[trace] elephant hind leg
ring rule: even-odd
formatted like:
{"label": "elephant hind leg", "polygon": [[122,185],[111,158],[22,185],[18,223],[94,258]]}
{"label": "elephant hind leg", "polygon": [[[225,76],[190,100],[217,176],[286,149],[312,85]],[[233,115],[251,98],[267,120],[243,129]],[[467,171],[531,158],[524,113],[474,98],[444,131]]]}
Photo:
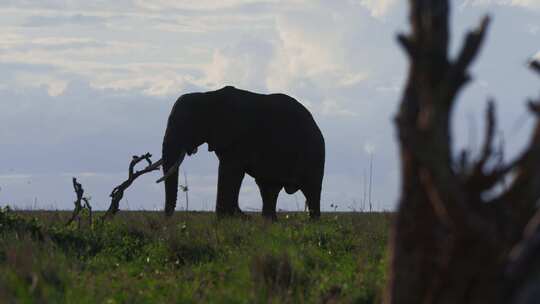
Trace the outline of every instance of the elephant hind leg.
{"label": "elephant hind leg", "polygon": [[318,219],[320,216],[320,207],[321,187],[319,186],[307,186],[300,189],[306,198],[306,205],[309,209],[309,213],[311,218],[314,219]]}
{"label": "elephant hind leg", "polygon": [[263,207],[262,216],[273,221],[277,220],[276,209],[277,199],[280,191],[283,187],[272,184],[256,181],[260,191],[262,197],[263,203]]}

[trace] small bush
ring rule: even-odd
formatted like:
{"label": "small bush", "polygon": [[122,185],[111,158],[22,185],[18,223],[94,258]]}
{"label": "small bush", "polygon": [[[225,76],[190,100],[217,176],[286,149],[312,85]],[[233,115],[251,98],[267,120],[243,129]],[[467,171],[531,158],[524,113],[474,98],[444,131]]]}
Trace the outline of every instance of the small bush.
{"label": "small bush", "polygon": [[169,259],[177,265],[195,264],[199,264],[212,261],[218,256],[218,250],[206,240],[202,238],[187,238],[181,234],[176,235],[170,235],[166,241],[168,246],[169,254]]}
{"label": "small bush", "polygon": [[0,264],[0,295],[3,301],[7,303],[24,302],[34,303],[61,302],[64,300],[64,294],[68,286],[69,279],[66,270],[66,258],[60,253],[54,250],[54,246],[48,242],[42,242],[38,243],[34,241],[31,235],[20,235],[16,238],[4,238],[0,243],[0,250],[4,253],[5,257],[4,261]]}
{"label": "small bush", "polygon": [[255,257],[252,262],[251,267],[251,277],[256,289],[256,292],[261,299],[269,302],[273,301],[282,302],[296,302],[295,300],[304,299],[308,283],[308,278],[302,273],[294,268],[288,255],[284,253],[280,255],[267,253]]}

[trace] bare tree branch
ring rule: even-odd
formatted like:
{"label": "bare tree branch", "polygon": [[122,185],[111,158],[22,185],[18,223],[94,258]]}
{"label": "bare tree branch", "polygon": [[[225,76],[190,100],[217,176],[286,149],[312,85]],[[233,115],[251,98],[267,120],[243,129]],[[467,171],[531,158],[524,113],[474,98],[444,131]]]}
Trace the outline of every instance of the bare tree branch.
{"label": "bare tree branch", "polygon": [[413,43],[407,35],[403,34],[399,34],[397,37],[398,42],[399,42],[411,60],[414,60],[417,54],[417,50],[415,48]]}
{"label": "bare tree branch", "polygon": [[[479,158],[474,165],[470,173],[471,174],[466,174],[465,182],[467,190],[474,193],[478,201],[480,201],[480,194],[485,191],[490,189],[496,185],[503,177],[513,169],[513,165],[506,167],[502,163],[503,147],[500,147],[500,150],[496,152],[493,151],[493,144],[495,136],[496,126],[496,109],[494,101],[490,99],[486,111],[486,125],[483,146]],[[487,170],[486,165],[488,161],[498,155],[499,159],[497,166],[490,172],[486,172]]]}
{"label": "bare tree branch", "polygon": [[540,75],[540,60],[532,60],[529,65],[530,65],[530,68],[534,71]]}
{"label": "bare tree branch", "polygon": [[[119,211],[119,204],[122,198],[123,198],[124,192],[138,177],[142,175],[159,169],[162,164],[162,160],[161,159],[154,163],[151,160],[152,155],[149,152],[140,156],[133,156],[131,161],[129,165],[128,174],[128,179],[123,182],[119,185],[115,187],[112,191],[110,195],[111,199],[111,203],[109,208],[104,216],[105,219],[112,217]],[[146,161],[147,165],[143,170],[135,171],[135,166],[142,161]]]}
{"label": "bare tree branch", "polygon": [[467,70],[471,64],[477,56],[482,45],[486,34],[487,29],[490,23],[490,16],[485,16],[477,29],[468,33],[462,48],[453,66],[453,70],[458,73],[465,75]]}
{"label": "bare tree branch", "polygon": [[493,201],[500,210],[504,210],[509,215],[507,227],[507,233],[510,237],[510,242],[519,240],[521,236],[521,232],[530,220],[536,208],[536,203],[540,197],[540,101],[529,101],[528,104],[529,111],[536,116],[536,124],[528,146],[519,158],[511,165],[516,174],[509,188]]}
{"label": "bare tree branch", "polygon": [[480,174],[484,169],[487,162],[493,155],[492,149],[496,127],[495,108],[495,104],[493,100],[489,100],[486,112],[486,132],[483,146],[480,158],[475,167],[474,171]]}

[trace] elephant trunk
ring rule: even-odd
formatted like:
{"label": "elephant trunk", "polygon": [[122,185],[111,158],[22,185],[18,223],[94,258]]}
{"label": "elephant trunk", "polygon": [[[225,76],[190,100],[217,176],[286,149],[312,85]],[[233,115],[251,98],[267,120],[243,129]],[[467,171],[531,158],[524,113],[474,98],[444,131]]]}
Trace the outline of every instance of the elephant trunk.
{"label": "elephant trunk", "polygon": [[162,154],[164,178],[165,190],[165,214],[170,217],[174,212],[177,200],[178,184],[178,178],[179,168],[186,154],[185,150],[180,147],[177,141],[169,139],[166,135],[163,145],[163,154]]}

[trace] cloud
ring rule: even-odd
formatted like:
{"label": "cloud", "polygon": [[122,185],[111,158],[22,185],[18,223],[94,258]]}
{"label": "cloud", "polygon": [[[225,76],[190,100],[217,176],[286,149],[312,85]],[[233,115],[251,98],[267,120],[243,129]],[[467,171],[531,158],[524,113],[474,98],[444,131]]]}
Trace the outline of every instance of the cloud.
{"label": "cloud", "polygon": [[354,73],[344,74],[342,79],[340,79],[339,85],[346,87],[356,85],[363,81],[368,79],[368,77],[369,77],[367,72],[358,72]]}
{"label": "cloud", "polygon": [[[138,90],[148,95],[161,96],[170,95],[189,87],[197,87],[213,89],[227,83],[263,91],[294,91],[308,83],[327,88],[331,86],[352,87],[366,80],[370,74],[366,71],[352,68],[339,50],[339,46],[344,44],[346,25],[342,20],[350,16],[340,16],[341,7],[331,5],[327,7],[301,1],[295,1],[273,7],[275,15],[255,9],[253,14],[249,13],[253,4],[272,4],[276,1],[242,1],[232,0],[221,2],[204,1],[199,3],[167,1],[147,2],[137,2],[123,11],[124,17],[107,15],[98,10],[98,6],[69,6],[66,11],[54,11],[58,4],[52,3],[35,8],[25,7],[24,3],[18,8],[29,16],[28,24],[40,25],[46,34],[48,28],[80,23],[100,22],[105,19],[120,20],[129,28],[141,22],[150,26],[145,28],[148,37],[161,37],[169,41],[176,34],[199,34],[203,42],[181,51],[190,64],[181,64],[168,60],[148,62],[149,54],[155,54],[162,58],[171,58],[173,49],[164,49],[154,41],[143,42],[122,37],[124,29],[113,28],[105,41],[90,30],[84,37],[61,36],[32,37],[24,34],[24,27],[0,40],[0,48],[7,50],[0,55],[0,62],[50,66],[64,74],[77,74],[89,79],[90,83],[97,88],[121,90]],[[311,100],[322,107],[321,113],[350,113],[329,102],[323,102],[323,95]],[[262,35],[242,35],[231,41],[213,37],[245,30],[245,24],[249,24],[250,33],[258,32]],[[46,12],[45,19],[35,19],[33,14],[40,9]],[[325,20],[324,30],[311,31],[321,20]],[[136,62],[145,69],[141,69],[126,61]],[[89,11],[84,15],[76,11],[85,8]],[[168,9],[189,11],[171,13]],[[225,13],[218,13],[215,9],[222,9]],[[184,45],[179,38],[178,45]],[[327,16],[328,8],[332,13]]]}
{"label": "cloud", "polygon": [[540,9],[540,3],[536,0],[508,0],[504,3],[514,6],[518,6],[526,8],[531,8]]}
{"label": "cloud", "polygon": [[377,18],[381,18],[388,14],[391,9],[395,7],[395,6],[398,2],[398,0],[360,0],[360,4],[369,10],[372,16]]}
{"label": "cloud", "polygon": [[23,86],[34,87],[38,88],[43,86],[47,88],[48,96],[54,97],[63,94],[68,85],[68,81],[63,79],[58,78],[54,76],[43,74],[37,74],[25,72],[21,72],[16,74],[16,81]]}
{"label": "cloud", "polygon": [[[289,18],[283,17],[278,19],[277,24],[277,30],[279,37],[276,43],[276,57],[270,68],[270,72],[268,76],[268,88],[276,90],[282,90],[289,89],[291,84],[298,79],[304,79],[329,78],[339,73],[340,67],[339,60],[340,54],[335,52],[333,46],[337,45],[336,36],[326,35],[322,30],[319,37],[315,32],[307,32],[304,24],[297,24]],[[325,38],[331,39],[325,44],[321,44],[320,41]]]}
{"label": "cloud", "polygon": [[[269,91],[281,91],[290,92],[302,97],[310,109],[326,115],[354,115],[354,111],[343,107],[340,89],[357,86],[370,78],[370,68],[366,66],[351,64],[351,59],[363,56],[354,53],[352,58],[345,50],[358,33],[355,29],[352,33],[349,27],[358,25],[357,29],[361,30],[363,26],[362,21],[358,22],[351,14],[344,13],[344,7],[334,7],[326,2],[327,6],[308,7],[304,10],[298,11],[294,10],[285,12],[276,18],[276,37],[273,41],[275,57],[269,62],[266,84]],[[351,25],[349,21],[361,24]],[[350,4],[349,9],[353,9],[354,5]]]}
{"label": "cloud", "polygon": [[0,174],[0,179],[7,180],[20,180],[22,179],[26,180],[31,178],[33,176],[29,174]]}
{"label": "cloud", "polygon": [[226,84],[235,85],[241,87],[249,87],[261,91],[267,91],[265,80],[268,73],[269,63],[275,55],[274,47],[270,41],[253,37],[245,37],[237,42],[220,49],[214,50],[211,62],[203,68],[206,74],[204,84],[208,87],[213,88],[217,88]]}
{"label": "cloud", "polygon": [[105,48],[109,46],[108,44],[89,37],[50,36],[29,37],[8,29],[2,36],[0,39],[0,49],[2,49],[6,52],[18,52],[36,49],[58,51],[69,49],[100,48]]}
{"label": "cloud", "polygon": [[460,6],[462,8],[469,6],[485,6],[492,5],[511,6],[524,8],[529,9],[540,9],[540,3],[536,0],[464,0]]}
{"label": "cloud", "polygon": [[146,64],[141,66],[133,65],[129,65],[121,67],[101,69],[102,73],[96,76],[91,82],[92,87],[100,89],[112,89],[120,92],[139,91],[143,94],[149,96],[167,96],[176,95],[199,84],[203,85],[204,81],[200,78],[192,76],[184,66],[164,66],[161,64]]}
{"label": "cloud", "polygon": [[231,15],[212,15],[180,16],[165,18],[155,18],[148,20],[152,29],[160,31],[175,33],[187,33],[202,34],[214,32],[225,32],[233,30],[246,30],[245,24],[250,24],[249,30],[254,31],[267,29],[272,26],[273,20],[271,16],[258,14],[252,15],[241,15],[233,14]]}
{"label": "cloud", "polygon": [[536,35],[540,33],[540,25],[538,25],[530,24],[528,28],[529,33],[532,35]]}
{"label": "cloud", "polygon": [[[5,51],[0,54],[0,62],[7,63],[19,63],[41,65],[47,65],[76,70],[78,66],[82,69],[94,67],[105,67],[110,65],[99,60],[100,58],[117,55],[125,55],[135,48],[140,49],[145,46],[137,43],[127,43],[114,41],[97,43],[90,43],[92,39],[76,39],[51,37],[49,38],[27,39],[10,44],[13,46],[18,46]],[[62,48],[45,48],[42,46],[52,46],[50,45],[63,46]],[[81,44],[81,41],[87,42]]]}
{"label": "cloud", "polygon": [[364,151],[369,155],[370,155],[374,154],[376,150],[375,145],[370,142],[366,142],[364,145]]}
{"label": "cloud", "polygon": [[96,16],[92,16],[80,14],[73,14],[75,15],[65,16],[60,15],[52,16],[32,16],[27,19],[23,24],[23,26],[31,27],[56,26],[66,25],[87,26],[94,26],[97,24],[103,23],[107,18]]}
{"label": "cloud", "polygon": [[[32,38],[19,34],[11,33],[0,39],[0,49],[5,49],[0,55],[0,62],[5,64],[48,67],[36,72],[14,73],[15,83],[20,87],[34,87],[44,85],[48,87],[52,97],[61,94],[69,80],[74,75],[87,78],[94,87],[104,89],[131,90],[139,90],[149,95],[164,95],[177,94],[179,89],[186,87],[186,82],[197,82],[193,75],[193,70],[201,68],[194,65],[166,62],[120,63],[112,58],[132,55],[134,49],[141,51],[146,50],[151,51],[152,47],[138,42],[118,41],[99,41],[90,37],[73,37],[51,36]],[[195,70],[195,75],[201,74]]]}
{"label": "cloud", "polygon": [[149,1],[138,0],[133,1],[137,7],[147,10],[156,11],[160,11],[173,9],[186,10],[214,10],[223,9],[245,5],[264,3],[278,3],[280,0],[222,0],[218,1],[210,0],[186,1],[160,0]]}
{"label": "cloud", "polygon": [[329,116],[338,116],[336,117],[345,116],[357,116],[357,113],[349,109],[338,99],[334,98],[335,99],[327,99],[323,100],[321,104],[317,107],[312,104],[308,106],[321,114]]}

